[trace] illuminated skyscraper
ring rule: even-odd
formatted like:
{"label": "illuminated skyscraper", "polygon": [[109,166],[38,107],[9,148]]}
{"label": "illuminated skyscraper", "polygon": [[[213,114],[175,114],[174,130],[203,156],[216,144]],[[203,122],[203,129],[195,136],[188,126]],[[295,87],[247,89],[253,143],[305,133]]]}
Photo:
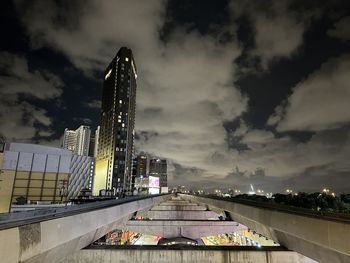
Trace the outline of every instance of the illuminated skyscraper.
{"label": "illuminated skyscraper", "polygon": [[137,73],[132,51],[126,47],[122,47],[104,72],[104,76],[100,130],[99,135],[94,184],[93,190],[94,194],[98,194],[100,190],[105,189],[115,190],[117,194],[131,191],[131,170],[134,133],[135,112],[136,102],[136,83]]}

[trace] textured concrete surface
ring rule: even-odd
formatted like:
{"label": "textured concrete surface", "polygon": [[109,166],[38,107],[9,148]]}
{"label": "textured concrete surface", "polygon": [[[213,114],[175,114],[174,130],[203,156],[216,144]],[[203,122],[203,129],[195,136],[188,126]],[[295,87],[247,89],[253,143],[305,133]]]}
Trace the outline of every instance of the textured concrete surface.
{"label": "textured concrete surface", "polygon": [[236,222],[230,221],[216,221],[212,220],[208,221],[190,221],[192,220],[181,221],[171,220],[173,221],[153,220],[131,220],[126,224],[125,228],[132,231],[145,234],[161,236],[167,238],[181,237],[181,236],[193,239],[198,239],[207,236],[217,234],[234,232],[241,230],[248,228]]}
{"label": "textured concrete surface", "polygon": [[346,263],[350,262],[350,243],[348,240],[350,236],[350,224],[346,223],[326,220],[310,217],[292,214],[284,212],[245,205],[228,201],[180,194],[181,197],[192,202],[227,211],[230,215],[232,219],[254,230],[263,235],[272,239],[287,248],[314,259],[320,262],[331,263]]}
{"label": "textured concrete surface", "polygon": [[151,210],[185,210],[198,210],[203,211],[207,210],[207,208],[203,206],[191,205],[160,205],[153,207]]}
{"label": "textured concrete surface", "polygon": [[24,262],[30,263],[35,262],[58,262],[71,253],[81,249],[111,231],[122,226],[127,222],[136,211],[151,207],[170,198],[170,194],[166,196],[160,196],[131,202],[120,204],[115,206],[69,216],[59,218],[7,229],[0,231],[0,247],[1,263]]}
{"label": "textured concrete surface", "polygon": [[179,211],[155,211],[151,210],[147,212],[147,216],[150,218],[155,219],[167,219],[171,220],[182,219],[186,219],[190,220],[192,219],[203,220],[211,218],[217,220],[219,219],[219,215],[216,213],[212,211]]}
{"label": "textured concrete surface", "polygon": [[216,262],[235,263],[315,263],[314,261],[300,255],[295,252],[285,251],[252,251],[220,250],[188,250],[142,249],[137,250],[125,249],[84,249],[64,259],[64,263],[83,263],[87,262],[100,263],[167,263],[171,262],[188,263],[212,263]]}

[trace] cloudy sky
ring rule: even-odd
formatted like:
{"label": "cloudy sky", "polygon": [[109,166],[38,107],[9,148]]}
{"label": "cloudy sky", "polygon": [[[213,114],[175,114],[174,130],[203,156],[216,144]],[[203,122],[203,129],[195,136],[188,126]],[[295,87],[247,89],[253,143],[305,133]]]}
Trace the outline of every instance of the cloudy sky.
{"label": "cloudy sky", "polygon": [[0,28],[2,33],[0,57],[0,134],[10,141],[31,142],[59,146],[64,127],[74,129],[83,123],[94,128],[98,125],[102,90],[103,71],[121,46],[129,46],[133,51],[138,70],[136,133],[136,149],[169,159],[169,185],[185,185],[196,188],[235,187],[246,190],[250,183],[267,191],[282,191],[288,187],[296,190],[315,191],[327,186],[336,191],[350,191],[350,1],[268,0],[264,1],[232,0],[221,1],[187,0],[144,0],[34,1],[2,1]]}

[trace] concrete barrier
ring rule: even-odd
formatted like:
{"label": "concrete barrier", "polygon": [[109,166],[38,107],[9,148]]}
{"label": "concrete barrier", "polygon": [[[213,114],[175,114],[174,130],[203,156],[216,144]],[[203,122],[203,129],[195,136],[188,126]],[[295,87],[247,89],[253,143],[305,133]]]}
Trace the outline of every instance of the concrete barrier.
{"label": "concrete barrier", "polygon": [[147,246],[142,247],[126,248],[120,247],[117,249],[113,248],[99,249],[84,249],[64,259],[64,263],[86,263],[84,262],[105,263],[167,263],[171,262],[186,263],[210,263],[215,262],[238,263],[245,263],[249,262],[260,263],[314,263],[316,262],[303,256],[295,252],[290,251],[266,250],[262,249],[260,250],[234,249],[226,249],[222,247],[209,249],[187,248],[176,249],[165,246],[163,248]]}
{"label": "concrete barrier", "polygon": [[350,244],[349,240],[350,234],[350,224],[346,222],[340,222],[296,214],[278,211],[277,209],[260,208],[230,201],[214,199],[203,197],[180,194],[181,197],[192,202],[227,211],[234,220],[277,242],[287,248],[314,259],[320,262],[331,263],[346,263],[350,262]]}
{"label": "concrete barrier", "polygon": [[1,230],[0,233],[0,247],[1,263],[24,262],[30,263],[35,262],[58,262],[68,255],[87,246],[109,232],[124,225],[130,219],[134,212],[153,206],[170,198],[171,195],[163,195],[120,204],[113,206],[82,213],[34,223]]}
{"label": "concrete barrier", "polygon": [[199,239],[199,238],[211,235],[229,233],[241,230],[247,229],[248,228],[236,222],[230,221],[222,221],[210,220],[200,221],[196,220],[194,221],[188,220],[184,221],[184,220],[180,221],[174,220],[170,221],[164,220],[131,220],[126,223],[125,228],[131,231],[150,235],[161,236],[165,238],[185,237],[193,239]]}

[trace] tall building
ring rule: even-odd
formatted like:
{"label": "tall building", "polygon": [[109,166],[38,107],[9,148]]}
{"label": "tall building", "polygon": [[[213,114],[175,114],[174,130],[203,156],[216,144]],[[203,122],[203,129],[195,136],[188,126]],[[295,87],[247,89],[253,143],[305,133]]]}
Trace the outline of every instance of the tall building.
{"label": "tall building", "polygon": [[131,174],[132,170],[132,161],[136,99],[136,86],[137,73],[132,51],[126,47],[122,47],[105,70],[102,97],[102,103],[100,129],[99,136],[93,192],[97,195],[101,189],[106,189],[115,190],[118,195],[127,192],[131,192],[132,178]]}
{"label": "tall building", "polygon": [[149,175],[152,176],[156,176],[160,178],[160,187],[167,187],[167,163],[166,159],[153,158],[150,160],[149,169]]}
{"label": "tall building", "polygon": [[62,147],[63,149],[67,149],[73,152],[75,151],[76,145],[76,131],[74,130],[69,130],[67,127],[64,132]]}
{"label": "tall building", "polygon": [[90,127],[88,126],[81,125],[78,129],[74,130],[70,130],[66,128],[64,132],[62,148],[70,150],[74,153],[78,155],[82,155],[87,156],[89,155],[90,140],[91,132]]}
{"label": "tall building", "polygon": [[136,159],[136,176],[139,177],[143,176],[144,178],[147,174],[147,159],[148,161],[147,155],[143,154],[139,154]]}
{"label": "tall building", "polygon": [[88,156],[89,152],[90,141],[91,131],[89,126],[87,126],[81,125],[76,131],[76,148],[74,152],[75,154],[79,155]]}

